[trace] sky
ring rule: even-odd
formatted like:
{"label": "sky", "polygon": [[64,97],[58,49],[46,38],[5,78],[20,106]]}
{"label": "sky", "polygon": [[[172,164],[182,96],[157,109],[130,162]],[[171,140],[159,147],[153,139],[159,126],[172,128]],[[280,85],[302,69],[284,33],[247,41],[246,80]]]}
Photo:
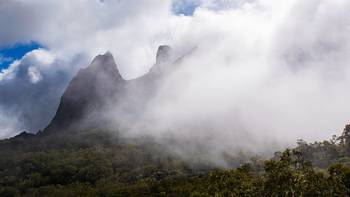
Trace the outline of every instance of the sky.
{"label": "sky", "polygon": [[[15,61],[15,60],[19,60],[27,53],[36,49],[43,48],[45,48],[35,41],[31,41],[26,43],[20,42],[14,42],[10,45],[6,45],[1,48],[0,49],[0,71],[9,67],[11,63]],[[177,15],[184,15],[188,16],[192,15],[196,8],[200,4],[196,1],[191,0],[193,1],[175,1],[172,5],[172,12]]]}
{"label": "sky", "polygon": [[[20,42],[14,42],[10,45],[6,45],[1,48],[0,49],[0,71],[9,67],[11,63],[12,63],[16,60],[20,60],[27,53],[36,49],[43,48],[40,44],[34,41],[31,41],[26,43]],[[192,15],[196,8],[199,4],[195,1],[177,1],[172,4],[172,12],[177,15]]]}
{"label": "sky", "polygon": [[189,0],[184,0],[182,1],[175,1],[172,5],[172,11],[177,15],[184,15],[189,16],[193,15],[194,12],[196,8],[200,5],[199,1]]}
{"label": "sky", "polygon": [[[159,45],[169,44],[180,54],[194,50],[178,71],[170,78],[177,83],[164,82],[164,86],[153,102],[155,107],[148,111],[149,116],[158,123],[155,131],[164,130],[170,126],[209,123],[217,128],[214,133],[205,133],[206,137],[215,135],[221,144],[229,144],[232,140],[248,136],[253,139],[244,143],[264,145],[267,141],[285,141],[289,144],[301,138],[311,141],[330,138],[332,134],[340,134],[345,124],[350,123],[350,109],[347,103],[350,98],[349,87],[350,37],[350,2],[346,0],[287,0],[282,2],[277,0],[96,0],[71,1],[67,0],[51,1],[31,0],[5,0],[0,2],[0,24],[2,28],[0,35],[0,138],[14,136],[22,131],[35,132],[43,129],[54,115],[61,95],[78,70],[87,66],[95,55],[111,51],[115,58],[120,72],[125,79],[132,79],[147,73],[155,61],[156,51]],[[193,132],[194,138],[204,134]]]}
{"label": "sky", "polygon": [[14,45],[6,47],[4,47],[1,49],[0,50],[0,70],[8,68],[9,66],[13,61],[21,59],[25,54],[33,50],[40,48],[42,48],[39,44],[34,42],[29,42],[31,43],[15,43]]}

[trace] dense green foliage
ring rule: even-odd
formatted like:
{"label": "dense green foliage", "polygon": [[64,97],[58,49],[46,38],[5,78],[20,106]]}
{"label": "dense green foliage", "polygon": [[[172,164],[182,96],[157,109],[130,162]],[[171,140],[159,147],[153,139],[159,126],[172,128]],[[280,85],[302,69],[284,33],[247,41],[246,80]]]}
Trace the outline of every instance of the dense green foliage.
{"label": "dense green foliage", "polygon": [[317,167],[321,168],[325,168],[330,165],[334,163],[341,163],[347,166],[350,166],[350,125],[347,125],[342,135],[338,137],[334,135],[331,140],[326,140],[322,142],[316,142],[309,144],[302,140],[299,140],[297,149],[303,153],[304,159],[310,161]]}
{"label": "dense green foliage", "polygon": [[185,162],[149,140],[123,142],[117,137],[101,131],[91,131],[80,133],[66,133],[51,135],[33,135],[23,134],[15,138],[0,141],[0,196],[143,196],[350,196],[349,142],[349,130],[345,129],[343,135],[327,141],[308,144],[300,140],[297,148],[276,153],[275,157],[269,160],[254,160],[235,169],[219,169],[208,166]]}

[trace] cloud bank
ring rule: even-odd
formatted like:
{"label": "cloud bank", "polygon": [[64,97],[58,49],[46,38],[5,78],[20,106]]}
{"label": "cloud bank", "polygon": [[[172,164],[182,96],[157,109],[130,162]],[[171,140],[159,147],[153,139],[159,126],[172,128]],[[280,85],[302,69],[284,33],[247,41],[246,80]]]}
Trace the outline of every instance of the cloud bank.
{"label": "cloud bank", "polygon": [[[347,88],[350,83],[349,75],[350,41],[350,3],[346,0],[313,0],[309,1],[295,0],[281,1],[271,0],[233,0],[217,1],[205,0],[191,1],[187,0],[141,1],[134,0],[74,1],[63,0],[57,1],[16,0],[0,2],[0,24],[7,27],[0,34],[0,42],[3,46],[17,42],[27,42],[34,40],[48,47],[30,53],[21,60],[15,62],[0,74],[0,113],[1,137],[10,136],[22,129],[34,131],[46,125],[58,104],[59,97],[69,81],[79,68],[87,65],[94,55],[110,50],[114,54],[120,71],[124,78],[131,79],[146,73],[154,62],[156,49],[161,44],[169,44],[180,53],[196,48],[173,75],[165,80],[162,87],[150,104],[141,126],[152,125],[153,136],[173,135],[210,143],[210,147],[221,149],[239,147],[256,150],[262,149],[273,143],[292,144],[298,137],[309,140],[324,139],[337,132],[349,121],[350,110],[347,104],[350,98],[350,94]],[[191,16],[174,14],[174,10],[189,3],[197,6]],[[15,22],[8,24],[6,18],[12,17]]]}

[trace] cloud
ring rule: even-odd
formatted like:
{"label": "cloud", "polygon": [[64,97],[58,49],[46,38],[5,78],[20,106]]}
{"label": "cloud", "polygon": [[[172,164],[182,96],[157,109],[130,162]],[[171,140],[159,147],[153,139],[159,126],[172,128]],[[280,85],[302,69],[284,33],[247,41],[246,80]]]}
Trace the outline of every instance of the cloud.
{"label": "cloud", "polygon": [[[88,54],[90,59],[97,54],[110,50],[119,57],[120,70],[128,79],[139,75],[149,68],[155,58],[150,58],[155,52],[159,43],[166,42],[170,32],[168,27],[171,16],[171,1],[167,0],[161,2],[154,0],[139,1],[137,0],[127,0],[85,1],[72,2],[68,0],[58,1],[29,1],[17,0],[1,2],[0,7],[1,19],[0,23],[6,27],[0,34],[0,43],[5,44],[9,44],[19,42],[28,42],[34,40],[49,48],[60,56],[67,58],[74,56],[77,53],[83,53]],[[7,22],[10,17],[13,22],[10,24]]]}
{"label": "cloud", "polygon": [[0,54],[0,65],[13,61],[14,60],[10,57],[4,57],[4,56]]}
{"label": "cloud", "polygon": [[41,74],[36,67],[32,67],[32,66],[28,68],[28,76],[30,80],[31,83],[36,83],[42,80],[42,76]]}
{"label": "cloud", "polygon": [[15,114],[9,114],[7,110],[0,108],[0,123],[1,127],[0,138],[5,138],[13,135],[14,134],[14,130],[12,129],[16,128],[16,120],[13,118]]}
{"label": "cloud", "polygon": [[0,105],[1,137],[7,137],[23,131],[36,132],[46,126],[53,116],[58,105],[60,97],[65,89],[69,81],[77,70],[81,65],[78,58],[67,61],[56,59],[55,55],[44,49],[37,49],[26,54],[23,58],[12,63],[9,68],[3,70],[0,74],[0,88],[1,94],[0,101]]}
{"label": "cloud", "polygon": [[[0,6],[0,24],[4,27],[0,34],[0,41],[2,48],[19,42],[24,43],[35,41],[45,46],[45,49],[30,52],[21,60],[14,61],[10,67],[0,73],[0,89],[3,95],[0,104],[5,112],[10,112],[20,126],[14,127],[12,133],[17,133],[24,129],[33,132],[43,128],[54,115],[60,96],[66,85],[79,68],[87,65],[94,55],[110,50],[119,57],[118,61],[121,70],[126,78],[135,77],[147,71],[154,59],[153,54],[166,32],[167,19],[171,14],[167,11],[170,6],[170,1],[156,1],[152,0],[144,1],[86,1],[82,2],[60,1],[27,1],[18,0],[14,1],[1,1]],[[38,106],[35,110],[31,111],[28,106]],[[149,29],[141,34],[139,29]],[[7,23],[10,17],[13,23]],[[47,95],[45,91],[50,91]]]}
{"label": "cloud", "polygon": [[[46,124],[54,112],[60,95],[71,78],[79,67],[85,66],[97,54],[110,50],[116,58],[118,67],[125,78],[130,79],[146,73],[154,62],[156,49],[161,44],[171,44],[178,53],[185,53],[193,48],[197,48],[182,64],[178,70],[164,82],[156,97],[152,100],[143,123],[151,125],[155,136],[161,137],[168,128],[179,128],[170,134],[185,138],[205,141],[211,146],[221,150],[238,146],[253,150],[266,149],[268,144],[275,146],[275,141],[290,145],[298,138],[313,140],[326,138],[340,130],[349,120],[350,112],[347,106],[350,96],[346,90],[350,83],[349,79],[350,23],[349,9],[350,3],[346,0],[313,0],[309,1],[295,0],[282,1],[270,0],[224,0],[220,1],[204,0],[193,1],[169,0],[70,1],[66,0],[56,1],[17,0],[0,2],[0,25],[7,28],[0,32],[0,41],[3,45],[34,40],[46,46],[46,50],[33,51],[21,60],[15,62],[0,75],[0,91],[5,97],[0,97],[1,117],[9,117],[11,113],[19,120],[23,119],[21,129],[30,129],[34,131]],[[197,5],[192,16],[177,15],[172,12],[173,5],[184,5],[190,3]],[[11,24],[7,23],[9,16],[13,19]]]}
{"label": "cloud", "polygon": [[[162,88],[150,103],[142,124],[135,127],[134,134],[139,136],[143,132],[142,128],[149,128],[149,132],[161,139],[165,136],[173,136],[184,141],[197,142],[207,145],[208,149],[216,153],[226,150],[249,150],[255,152],[275,150],[280,146],[291,145],[299,138],[310,140],[321,140],[341,131],[343,125],[349,123],[350,111],[346,106],[350,96],[345,90],[350,83],[348,76],[350,72],[348,65],[350,40],[346,35],[350,33],[349,28],[348,9],[350,5],[347,1],[313,1],[309,2],[299,1],[279,2],[267,0],[263,1],[252,1],[240,4],[234,8],[218,10],[199,6],[192,17],[185,17],[181,34],[175,42],[180,50],[194,45],[197,49],[182,63],[174,74],[162,82]],[[179,146],[175,148],[183,148],[187,146]]]}

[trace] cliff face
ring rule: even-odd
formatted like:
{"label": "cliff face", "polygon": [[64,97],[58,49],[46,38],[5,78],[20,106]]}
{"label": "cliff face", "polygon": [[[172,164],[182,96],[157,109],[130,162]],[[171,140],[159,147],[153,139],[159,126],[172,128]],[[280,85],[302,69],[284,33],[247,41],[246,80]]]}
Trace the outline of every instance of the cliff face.
{"label": "cliff face", "polygon": [[72,80],[61,98],[59,106],[55,116],[49,125],[46,130],[59,129],[64,129],[84,118],[84,116],[90,112],[100,109],[104,106],[109,99],[113,98],[116,93],[121,92],[126,82],[121,76],[111,53],[107,52],[106,54],[97,56],[87,68],[81,69],[78,73]]}
{"label": "cliff face", "polygon": [[[163,77],[166,72],[168,65],[172,64],[171,57],[171,48],[168,46],[160,46],[157,53],[156,63],[147,74],[136,79],[130,80],[124,80],[118,70],[112,54],[109,52],[103,55],[98,55],[87,68],[81,69],[78,73],[72,80],[61,98],[59,106],[55,116],[44,131],[63,130],[69,128],[81,127],[81,121],[84,120],[85,127],[90,127],[97,126],[104,123],[107,118],[102,116],[104,111],[108,110],[111,106],[116,107],[120,106],[124,113],[134,113],[143,108],[148,99],[152,97],[157,88],[159,79]],[[93,116],[95,118],[89,118]]]}

